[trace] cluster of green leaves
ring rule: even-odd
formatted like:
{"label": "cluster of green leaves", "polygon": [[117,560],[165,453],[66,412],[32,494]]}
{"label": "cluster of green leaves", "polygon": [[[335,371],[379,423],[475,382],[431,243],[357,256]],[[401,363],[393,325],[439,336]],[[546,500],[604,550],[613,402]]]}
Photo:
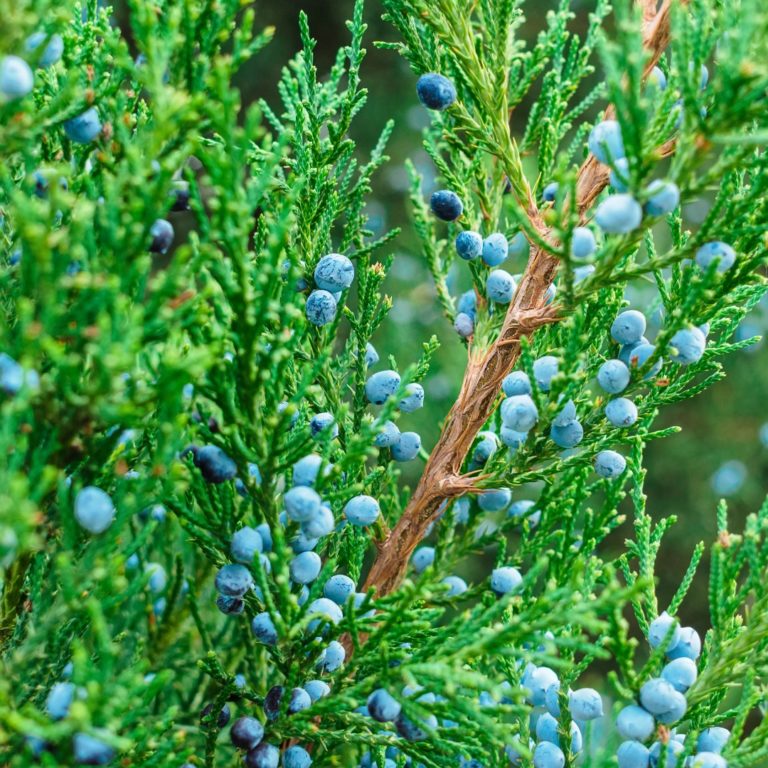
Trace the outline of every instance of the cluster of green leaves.
{"label": "cluster of green leaves", "polygon": [[[442,71],[456,81],[460,100],[427,131],[425,145],[441,176],[467,203],[460,226],[485,232],[523,230],[535,244],[544,242],[530,215],[539,182],[530,183],[527,154],[537,158],[535,176],[561,184],[557,202],[542,212],[562,245],[558,298],[566,318],[525,343],[520,366],[530,374],[535,357],[554,352],[562,362],[550,393],[535,392],[542,425],[514,455],[497,452],[485,467],[483,485],[535,493],[538,522],[484,514],[474,497],[459,500],[433,526],[434,564],[385,597],[370,594],[335,626],[311,630],[308,608],[332,573],[345,572],[357,583],[409,501],[389,452],[371,447],[382,422],[399,418],[396,397],[372,415],[365,397],[367,344],[392,305],[381,289],[393,256],[378,256],[397,233],[373,236],[365,208],[393,126],[388,122],[369,157],[362,161],[348,130],[367,99],[360,77],[365,26],[361,1],[354,8],[349,37],[326,78],[318,76],[307,18],[301,17],[302,50],[282,73],[279,107],[263,101],[244,108],[232,78],[267,43],[272,31],[256,32],[254,12],[237,0],[130,0],[131,47],[95,0],[73,9],[29,0],[15,4],[0,33],[0,51],[21,53],[26,37],[41,28],[66,40],[62,63],[37,73],[33,96],[0,105],[0,351],[39,374],[39,385],[0,395],[0,759],[9,765],[72,765],[72,734],[86,732],[112,746],[124,766],[235,765],[241,761],[216,719],[222,705],[263,719],[263,696],[277,683],[289,689],[321,674],[314,665],[330,639],[346,640],[352,655],[326,679],[332,692],[305,711],[267,722],[266,741],[311,746],[314,765],[356,765],[366,751],[381,766],[388,747],[397,764],[451,765],[470,757],[486,766],[507,765],[507,745],[528,759],[529,712],[521,682],[528,663],[556,667],[565,690],[580,683],[595,660],[615,659],[614,692],[625,700],[660,663],[655,657],[635,673],[634,642],[621,609],[631,603],[642,631],[658,609],[653,592],[654,559],[667,521],[654,526],[644,507],[642,457],[658,408],[694,394],[723,375],[717,358],[741,346],[730,341],[737,324],[764,291],[753,272],[764,257],[765,117],[759,106],[768,76],[756,55],[764,44],[766,14],[757,0],[743,0],[738,24],[711,0],[699,0],[675,15],[666,93],[644,89],[637,17],[619,2],[615,45],[602,32],[609,5],[598,1],[583,39],[569,32],[570,3],[563,1],[531,48],[521,40],[523,3],[386,0],[387,16],[402,35],[397,47],[417,72]],[[712,569],[712,622],[689,729],[736,720],[732,765],[757,766],[766,752],[765,722],[747,734],[746,719],[760,704],[766,661],[760,587],[768,566],[763,509],[740,538],[727,533],[724,510]],[[655,149],[674,135],[679,149],[668,171],[687,199],[710,194],[714,200],[705,223],[691,235],[679,210],[662,227],[602,244],[592,277],[576,285],[567,244],[576,219],[574,161],[581,158],[588,123],[575,123],[603,96],[610,97],[627,132],[633,188],[640,190],[657,168]],[[631,385],[641,416],[635,429],[619,434],[602,419],[603,402],[588,384],[611,349],[606,330],[622,305],[628,281],[652,278],[665,321],[655,343],[663,356],[673,333],[686,322],[711,322],[710,348],[697,366],[664,368],[664,381]],[[317,545],[324,570],[306,593],[288,577],[297,529],[280,518],[295,461],[314,451],[324,462],[316,486],[340,525]],[[256,585],[242,616],[223,615],[215,605],[214,574],[230,560],[230,538],[239,527],[269,525],[272,551],[250,565]],[[303,317],[316,263],[333,250],[351,257],[357,275],[332,324],[317,329]],[[446,315],[455,314],[450,290],[455,226],[444,237],[430,217],[412,170],[416,226]],[[75,494],[89,484],[110,492],[118,515],[99,537],[82,532],[72,515]],[[358,711],[372,690],[387,687],[426,738],[411,741]],[[561,398],[575,400],[587,434],[577,453],[560,455],[544,434]],[[728,276],[698,272],[682,261],[714,234],[735,244],[742,258]],[[217,445],[238,465],[237,482],[207,484],[184,447]],[[596,451],[624,444],[628,450],[629,500],[621,483],[593,479],[591,465]],[[165,216],[190,233],[167,260],[148,254],[152,223]],[[105,127],[94,144],[72,145],[61,123],[95,104]],[[383,517],[369,530],[343,524],[343,504],[361,492],[378,499]],[[492,342],[502,318],[483,301],[485,271],[472,264],[479,314],[473,346]],[[519,566],[525,577],[521,592],[498,599],[486,586],[491,564]],[[54,721],[44,711],[50,687],[68,676],[79,691],[65,719]],[[635,509],[636,541],[617,557],[602,543],[622,521],[629,501]],[[616,740],[588,733],[585,765],[610,766]],[[248,619],[269,611],[280,639],[273,649],[254,641]],[[524,137],[511,136],[508,114],[539,89]],[[332,412],[340,433],[312,437],[308,421],[318,412]],[[436,341],[402,373],[402,387],[425,376]],[[711,60],[717,43],[717,69],[707,92],[698,90],[698,64]],[[449,596],[443,578],[458,571],[477,583],[458,596]],[[189,190],[191,214],[168,213],[179,192]],[[608,80],[588,87],[598,47]],[[671,611],[678,608],[702,551],[698,552]],[[162,590],[151,579],[160,567],[169,576]]]}

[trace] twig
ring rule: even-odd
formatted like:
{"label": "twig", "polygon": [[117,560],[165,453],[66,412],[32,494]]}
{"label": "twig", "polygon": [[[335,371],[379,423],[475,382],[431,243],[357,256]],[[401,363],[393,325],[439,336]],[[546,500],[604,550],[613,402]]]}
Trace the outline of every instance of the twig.
{"label": "twig", "polygon": [[[544,324],[557,320],[556,310],[545,306],[546,293],[556,274],[559,261],[549,250],[535,247],[509,308],[498,338],[484,353],[471,353],[460,393],[448,416],[420,480],[401,518],[379,547],[378,555],[367,577],[365,589],[374,588],[380,597],[396,589],[404,578],[412,552],[424,536],[430,523],[437,517],[442,502],[462,495],[474,489],[475,480],[461,475],[461,466],[476,436],[496,407],[502,380],[513,368],[519,358],[521,337],[529,335]],[[643,33],[644,44],[650,53],[645,74],[655,65],[669,41],[671,0],[665,0],[653,17],[644,12]],[[578,172],[577,203],[582,217],[608,183],[609,169],[590,156]],[[533,207],[529,212],[531,223],[544,240],[552,242],[552,233]],[[674,150],[674,143],[660,148],[668,154]],[[655,3],[642,1],[645,12]],[[605,116],[613,115],[610,106]]]}

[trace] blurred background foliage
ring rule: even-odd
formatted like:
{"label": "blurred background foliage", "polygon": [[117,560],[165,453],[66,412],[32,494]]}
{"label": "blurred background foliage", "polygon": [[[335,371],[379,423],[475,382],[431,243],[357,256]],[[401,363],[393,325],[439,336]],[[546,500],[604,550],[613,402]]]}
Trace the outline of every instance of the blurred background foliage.
{"label": "blurred background foliage", "polygon": [[[680,426],[679,434],[650,444],[646,452],[648,509],[655,518],[675,514],[679,522],[666,537],[659,562],[668,566],[659,572],[659,600],[670,600],[681,578],[697,541],[710,542],[715,534],[715,511],[719,498],[727,500],[734,529],[740,529],[746,515],[759,507],[768,492],[768,345],[758,339],[752,347],[725,360],[727,378],[691,401],[664,410],[657,421],[658,427]],[[420,432],[427,451],[434,445],[443,419],[459,391],[467,354],[453,329],[440,312],[431,280],[410,224],[405,159],[410,157],[425,179],[424,195],[433,191],[435,169],[421,145],[421,133],[430,116],[417,102],[414,76],[402,58],[373,44],[377,40],[394,40],[394,31],[382,20],[380,3],[370,0],[366,7],[368,53],[361,72],[371,98],[351,130],[362,154],[374,145],[386,120],[395,119],[395,129],[387,150],[391,160],[374,180],[375,203],[368,207],[379,233],[397,226],[403,229],[394,244],[396,258],[385,289],[395,300],[391,313],[374,340],[382,359],[394,351],[403,365],[417,360],[423,342],[436,334],[441,344],[425,383],[427,394],[425,407],[413,415],[413,428]],[[300,9],[308,13],[312,32],[317,41],[316,58],[321,75],[329,70],[338,47],[347,41],[346,20],[351,17],[354,0],[264,0],[256,4],[258,25],[276,27],[275,37],[267,49],[241,72],[239,80],[244,106],[260,98],[276,104],[280,71],[299,48],[298,16]],[[690,595],[682,609],[682,620],[703,630],[709,623],[706,594],[708,564],[704,562]],[[527,23],[522,32],[533,39],[543,27],[545,15],[559,4],[554,0],[538,0],[526,4]],[[764,301],[742,325],[741,338],[761,336],[768,328],[768,301]],[[584,30],[593,2],[573,0],[574,30]],[[423,464],[404,464],[407,482],[414,485]],[[528,104],[522,104],[512,130],[523,132]],[[644,308],[641,284],[631,298],[636,308]],[[629,528],[617,530],[613,541],[619,546]],[[687,210],[686,220],[697,221],[696,210]],[[454,277],[453,295],[465,289]],[[119,9],[118,18],[125,21],[125,9]]]}

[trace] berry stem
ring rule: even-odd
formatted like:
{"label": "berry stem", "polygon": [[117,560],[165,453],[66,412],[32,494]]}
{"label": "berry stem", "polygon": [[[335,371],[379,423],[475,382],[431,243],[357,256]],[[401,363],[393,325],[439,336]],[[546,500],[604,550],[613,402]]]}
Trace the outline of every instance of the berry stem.
{"label": "berry stem", "polygon": [[[477,478],[461,475],[461,467],[476,437],[494,410],[503,379],[513,368],[519,357],[521,339],[543,325],[558,320],[557,308],[545,306],[545,295],[556,274],[559,261],[549,250],[535,245],[521,280],[509,307],[499,336],[487,350],[475,352],[470,345],[469,360],[459,396],[449,413],[419,482],[401,518],[378,548],[378,555],[367,577],[364,590],[375,589],[378,596],[389,594],[402,582],[412,553],[439,512],[442,502],[463,495],[475,487]],[[645,75],[655,65],[669,41],[670,33],[669,25],[672,0],[665,0],[652,20],[644,14],[643,39],[649,54]],[[578,172],[577,203],[582,218],[609,181],[609,169],[590,155]],[[544,241],[551,242],[551,232],[533,207],[529,212],[531,225]],[[663,146],[660,151],[669,154],[675,145]],[[614,110],[609,105],[606,116],[610,116]]]}

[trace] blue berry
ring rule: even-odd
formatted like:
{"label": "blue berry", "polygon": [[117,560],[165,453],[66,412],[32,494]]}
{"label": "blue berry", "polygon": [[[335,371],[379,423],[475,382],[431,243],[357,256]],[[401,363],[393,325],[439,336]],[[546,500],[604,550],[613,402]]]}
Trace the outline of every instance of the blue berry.
{"label": "blue berry", "polygon": [[312,324],[319,327],[326,325],[332,322],[336,315],[337,307],[337,301],[333,294],[321,289],[312,291],[307,299],[305,309],[307,320]]}
{"label": "blue berry", "polygon": [[350,287],[354,279],[355,271],[354,266],[350,259],[340,254],[332,253],[321,258],[318,262],[314,272],[314,279],[316,286],[320,289],[333,293],[345,290]]}
{"label": "blue berry", "polygon": [[561,749],[556,745],[546,741],[536,744],[533,754],[533,762],[534,768],[564,768],[565,764],[565,756]]}
{"label": "blue berry", "polygon": [[320,497],[311,487],[301,485],[295,486],[286,492],[283,499],[286,512],[289,519],[296,522],[304,522],[308,521],[318,513],[322,502]]}
{"label": "blue berry", "polygon": [[409,461],[417,457],[421,448],[421,438],[416,432],[402,432],[397,443],[391,447],[391,452],[393,459],[399,462]]}
{"label": "blue berry", "polygon": [[576,406],[573,400],[568,400],[562,408],[558,412],[552,420],[552,424],[559,427],[564,427],[577,419],[577,411]]}
{"label": "blue berry", "polygon": [[587,265],[581,266],[574,269],[574,284],[577,284],[591,276],[596,270],[595,265]]}
{"label": "blue berry", "polygon": [[559,719],[561,715],[560,698],[560,683],[554,683],[547,688],[545,692],[545,706],[550,715]]}
{"label": "blue berry", "polygon": [[72,745],[74,759],[77,764],[84,765],[97,766],[102,765],[106,765],[112,761],[115,755],[115,749],[110,745],[100,739],[85,733],[79,732],[74,734]]}
{"label": "blue berry", "polygon": [[150,562],[145,565],[145,574],[149,574],[148,584],[150,591],[156,594],[161,592],[167,587],[167,574],[164,568],[160,563],[154,562]]}
{"label": "blue berry", "polygon": [[493,233],[483,240],[482,253],[482,259],[486,265],[493,267],[500,265],[508,257],[508,242],[506,237],[501,233]]}
{"label": "blue berry", "polygon": [[116,513],[111,497],[100,489],[94,486],[87,486],[79,491],[75,499],[74,510],[75,517],[80,526],[92,534],[100,534],[107,530],[113,522]]}
{"label": "blue berry", "polygon": [[538,411],[534,402],[529,395],[514,395],[505,399],[502,403],[500,411],[503,424],[510,429],[520,432],[526,432],[533,428],[538,420]]}
{"label": "blue berry", "polygon": [[218,484],[235,478],[237,471],[237,465],[220,447],[212,445],[206,445],[201,447],[196,447],[192,449],[195,466],[200,470],[203,477],[207,482]]}
{"label": "blue berry", "polygon": [[251,624],[251,630],[256,639],[263,644],[272,646],[276,645],[278,638],[277,631],[270,615],[268,612],[262,612],[254,617]]}
{"label": "blue berry", "polygon": [[550,438],[560,447],[566,449],[572,448],[579,444],[583,438],[583,428],[579,421],[574,420],[562,428],[553,424],[550,430]]}
{"label": "blue berry", "polygon": [[288,709],[288,714],[295,714],[308,708],[311,706],[312,702],[311,698],[307,692],[301,687],[297,687],[292,690],[291,698],[289,702]]}
{"label": "blue berry", "polygon": [[400,387],[401,381],[399,374],[392,370],[386,370],[375,373],[369,377],[366,383],[365,388],[366,397],[371,404],[380,405],[384,404],[390,396],[396,394]]}
{"label": "blue berry", "polygon": [[307,520],[301,523],[301,531],[308,539],[316,539],[331,534],[335,528],[335,519],[332,511],[326,503],[323,503],[317,513]]}
{"label": "blue berry", "polygon": [[605,450],[598,453],[595,459],[595,472],[602,477],[609,479],[614,479],[623,474],[626,468],[626,461],[622,455],[612,450]]}
{"label": "blue berry", "polygon": [[648,768],[649,764],[649,750],[645,745],[638,741],[630,740],[622,743],[617,750],[618,768]]}
{"label": "blue berry", "polygon": [[625,157],[625,152],[620,124],[614,120],[605,120],[594,126],[587,141],[589,150],[601,163],[608,164]]}
{"label": "blue berry", "polygon": [[456,89],[451,80],[441,74],[435,73],[427,73],[420,76],[417,82],[417,95],[421,103],[429,109],[442,111],[446,109],[456,101],[457,95]]}
{"label": "blue berry", "polygon": [[401,710],[401,704],[395,699],[383,688],[379,688],[372,693],[368,698],[367,705],[368,712],[372,718],[380,722],[391,722],[396,720],[400,714]]}
{"label": "blue berry", "polygon": [[332,673],[340,669],[344,662],[346,653],[343,645],[336,641],[331,641],[322,652],[316,666],[321,672]]}
{"label": "blue berry", "polygon": [[697,328],[691,327],[680,330],[674,335],[670,341],[670,359],[682,365],[689,365],[698,362],[703,355],[706,347],[706,336]]}
{"label": "blue berry", "polygon": [[312,759],[309,753],[302,747],[298,745],[292,745],[286,749],[283,755],[283,768],[309,768],[312,764]]}
{"label": "blue berry", "polygon": [[628,192],[631,178],[630,176],[629,161],[625,158],[619,158],[613,165],[610,175],[610,184],[617,192],[624,193]]}
{"label": "blue berry", "polygon": [[95,140],[101,132],[102,126],[98,113],[95,107],[91,107],[81,114],[64,122],[63,126],[66,135],[72,142],[86,144]]}
{"label": "blue berry", "polygon": [[539,389],[546,393],[550,390],[552,379],[557,375],[559,364],[557,358],[551,355],[547,355],[537,359],[533,364],[533,370],[534,378]]}
{"label": "blue berry", "polygon": [[701,652],[701,639],[696,630],[691,627],[681,627],[677,642],[667,648],[667,658],[671,660],[683,658],[687,658],[695,661],[699,656]]}
{"label": "blue berry", "polygon": [[515,280],[510,274],[503,270],[498,269],[492,271],[488,276],[486,283],[486,293],[489,299],[494,302],[504,304],[508,304],[511,300],[516,288]]}
{"label": "blue berry", "polygon": [[559,188],[559,184],[555,182],[552,182],[545,187],[542,192],[542,198],[544,202],[554,202],[556,198]]}
{"label": "blue berry", "polygon": [[259,532],[251,527],[246,526],[236,531],[233,536],[230,545],[230,552],[234,560],[240,563],[251,564],[255,555],[263,550],[263,543]]}
{"label": "blue berry", "polygon": [[558,720],[546,711],[545,713],[540,714],[536,722],[535,731],[537,741],[542,742],[548,742],[557,746],[561,745],[558,731],[559,727]]}
{"label": "blue berry", "polygon": [[68,715],[71,704],[74,698],[75,690],[75,686],[69,682],[59,682],[53,685],[46,699],[45,705],[45,709],[49,716],[54,720],[59,720],[64,718]]}
{"label": "blue berry", "polygon": [[521,371],[513,371],[505,377],[502,383],[502,390],[507,397],[518,395],[530,395],[532,391],[530,380],[527,374]]}
{"label": "blue berry", "polygon": [[613,359],[605,362],[599,369],[597,376],[598,383],[604,391],[610,394],[617,394],[621,392],[628,386],[630,379],[630,372],[627,366],[621,360]]}
{"label": "blue berry", "polygon": [[624,193],[618,193],[608,197],[600,203],[595,214],[595,220],[598,226],[607,234],[627,234],[637,229],[642,221],[642,207],[631,195]]}
{"label": "blue berry", "polygon": [[153,224],[150,229],[151,242],[149,247],[150,253],[161,254],[165,254],[172,244],[174,237],[174,229],[171,223],[165,219],[158,219]]}
{"label": "blue berry", "polygon": [[269,689],[264,699],[263,704],[264,713],[269,720],[274,720],[278,718],[284,694],[284,687],[277,685]]}
{"label": "blue berry", "polygon": [[594,234],[588,227],[575,227],[572,233],[571,246],[571,253],[574,259],[587,259],[595,253],[597,246]]}
{"label": "blue berry", "polygon": [[[216,725],[220,728],[225,727],[229,722],[231,714],[229,706],[225,703],[219,711],[216,720]],[[204,721],[209,718],[213,711],[213,705],[208,703],[200,713],[201,720]]]}
{"label": "blue berry", "polygon": [[466,339],[472,336],[474,332],[474,321],[470,316],[464,313],[458,313],[454,321],[454,328],[456,331],[462,338]]}
{"label": "blue berry", "polygon": [[509,254],[518,257],[527,256],[530,247],[527,239],[522,231],[519,231],[512,239],[509,243]]}
{"label": "blue berry", "polygon": [[262,742],[253,749],[248,751],[245,758],[245,764],[246,768],[279,768],[280,750],[270,743]]}
{"label": "blue berry", "polygon": [[317,598],[308,606],[307,615],[317,615],[316,619],[309,623],[310,631],[314,631],[322,622],[334,624],[338,624],[343,617],[342,609],[334,602],[327,598]]}
{"label": "blue berry", "polygon": [[483,237],[478,233],[470,230],[466,230],[459,233],[455,240],[455,246],[457,253],[462,260],[470,261],[475,259],[483,253],[484,247]]}
{"label": "blue berry", "polygon": [[611,424],[616,427],[627,427],[633,425],[637,420],[638,416],[638,412],[634,402],[626,398],[616,398],[608,402],[605,408],[606,417]]}
{"label": "blue berry", "polygon": [[675,646],[678,642],[680,638],[680,628],[676,619],[664,611],[655,619],[650,624],[649,629],[648,640],[650,647],[654,650],[666,642],[668,650]]}
{"label": "blue berry", "polygon": [[374,443],[376,447],[383,448],[390,447],[395,444],[396,444],[400,437],[400,431],[394,422],[389,420],[377,425],[379,431],[374,439]]}
{"label": "blue berry", "polygon": [[[245,604],[242,598],[222,595],[218,595],[216,599],[216,606],[224,615],[239,615],[244,612]],[[162,597],[156,604],[157,608],[163,600],[163,610],[155,610],[156,614],[164,612],[164,601]]]}
{"label": "blue berry", "polygon": [[522,585],[523,579],[518,569],[510,566],[503,566],[493,570],[490,582],[491,589],[499,596],[516,591]]}
{"label": "blue berry", "polygon": [[310,422],[310,432],[313,437],[330,437],[332,440],[338,436],[339,430],[334,417],[330,412],[322,412],[313,416]]}
{"label": "blue berry", "polygon": [[371,525],[378,519],[380,512],[380,508],[378,502],[373,497],[366,495],[358,495],[350,500],[344,507],[344,514],[346,518],[352,525],[361,526],[366,526]]}
{"label": "blue berry", "polygon": [[684,745],[674,739],[670,739],[667,743],[666,748],[666,757],[663,766],[660,762],[662,747],[661,743],[657,741],[651,747],[649,753],[649,763],[652,768],[675,768],[678,764],[678,757],[684,750]]}
{"label": "blue berry", "polygon": [[658,66],[654,66],[648,75],[646,81],[647,85],[651,87],[656,88],[661,91],[666,90],[667,84],[667,79],[665,74]]}
{"label": "blue berry", "polygon": [[0,58],[0,98],[9,101],[22,98],[31,92],[34,86],[34,75],[27,62],[16,56],[11,55]]}
{"label": "blue berry", "polygon": [[[395,726],[398,733],[404,738],[409,741],[422,741],[428,738],[428,732],[401,713],[395,722]],[[437,719],[434,715],[429,715],[422,724],[434,729],[438,724]]]}
{"label": "blue berry", "polygon": [[477,306],[477,296],[474,290],[470,289],[462,294],[459,298],[457,304],[457,309],[460,313],[464,313],[470,316],[474,320],[476,316]]}
{"label": "blue berry", "polygon": [[422,573],[425,569],[429,567],[434,563],[435,555],[435,548],[427,546],[422,546],[415,551],[412,557],[412,564],[417,574]]}
{"label": "blue berry", "polygon": [[[654,345],[648,344],[640,344],[631,351],[629,355],[629,365],[630,369],[642,369],[655,353],[656,349]],[[644,380],[648,380],[656,376],[661,370],[663,363],[663,359],[659,358],[644,376]]]}
{"label": "blue berry", "polygon": [[532,668],[523,678],[522,685],[530,691],[529,699],[531,704],[535,706],[544,706],[546,691],[551,686],[559,683],[557,675],[552,669],[544,666]]}
{"label": "blue berry", "polygon": [[695,662],[691,659],[686,657],[682,657],[669,662],[662,670],[661,677],[671,684],[678,692],[685,693],[693,684],[697,678],[697,668]]}
{"label": "blue berry", "polygon": [[575,720],[582,721],[588,721],[599,718],[603,716],[603,704],[599,693],[595,690],[591,688],[583,688],[569,693],[569,707],[571,715]]}
{"label": "blue berry", "polygon": [[481,466],[485,464],[493,455],[498,448],[499,442],[494,432],[486,431],[479,434],[480,441],[476,446],[472,455],[472,464]]}
{"label": "blue berry", "polygon": [[292,559],[289,564],[289,570],[291,578],[295,583],[302,584],[308,584],[314,581],[318,576],[322,567],[322,561],[319,555],[312,551],[307,551],[299,554]]}
{"label": "blue berry", "polygon": [[332,600],[339,605],[345,605],[350,596],[355,593],[355,583],[350,577],[342,574],[336,574],[328,579],[324,585],[323,594],[325,597]]}
{"label": "blue berry", "polygon": [[660,678],[653,678],[644,683],[641,688],[639,696],[640,702],[645,709],[652,714],[658,716],[668,712],[676,706],[678,697],[682,695],[672,687],[667,681]]}
{"label": "blue berry", "polygon": [[716,271],[721,273],[726,271],[732,267],[736,260],[736,254],[733,248],[726,243],[718,241],[713,241],[705,244],[698,249],[695,258],[697,265],[703,270],[707,270],[713,263],[717,261]]}
{"label": "blue berry", "polygon": [[375,365],[379,362],[379,354],[373,345],[368,341],[366,345],[365,356],[365,362],[367,367],[371,367]]}
{"label": "blue berry", "polygon": [[304,684],[304,688],[309,695],[313,703],[326,696],[330,693],[330,686],[325,682],[321,680],[310,680]]}
{"label": "blue berry", "polygon": [[[305,486],[310,487],[315,485],[320,468],[323,463],[323,458],[316,454],[309,454],[294,464],[292,480],[294,486]],[[332,465],[326,464],[323,474],[326,475],[330,472]]]}
{"label": "blue berry", "polygon": [[521,447],[528,437],[528,432],[521,432],[514,430],[502,425],[500,432],[500,439],[511,451],[515,451]]}
{"label": "blue berry", "polygon": [[411,413],[423,407],[425,394],[422,385],[415,383],[411,383],[406,386],[404,397],[399,401],[398,406],[399,410],[406,413]]}
{"label": "blue berry", "polygon": [[37,60],[38,66],[45,68],[52,66],[61,58],[64,48],[63,38],[59,34],[54,34],[49,37],[45,32],[39,31],[29,36],[25,43],[25,51],[31,55],[38,50],[43,43],[48,42]]}
{"label": "blue berry", "polygon": [[507,512],[508,517],[516,519],[527,519],[532,527],[538,524],[541,515],[541,511],[532,511],[535,505],[535,501],[527,500],[520,500],[511,504]]}
{"label": "blue berry", "polygon": [[218,592],[224,595],[232,597],[242,597],[254,584],[252,576],[248,568],[241,564],[228,564],[219,569],[215,579],[215,585]]}
{"label": "blue berry", "polygon": [[446,594],[447,597],[454,597],[466,592],[468,588],[466,582],[461,578],[454,575],[443,578],[441,583],[448,586],[448,590]]}
{"label": "blue berry", "polygon": [[655,730],[655,721],[652,715],[645,709],[637,705],[633,704],[623,708],[619,714],[616,721],[617,729],[622,738],[631,740],[646,741],[651,737]]}
{"label": "blue berry", "polygon": [[719,754],[708,752],[699,752],[690,759],[690,768],[727,768],[728,765],[726,760]]}
{"label": "blue berry", "polygon": [[239,749],[248,750],[253,749],[256,745],[260,743],[264,735],[264,729],[260,721],[253,717],[245,716],[237,719],[233,724],[230,730],[230,738],[234,746]]}
{"label": "blue berry", "polygon": [[731,735],[728,729],[721,727],[710,727],[702,731],[697,740],[696,748],[698,752],[706,752],[720,754],[728,741]]}
{"label": "blue berry", "polygon": [[512,491],[508,488],[498,488],[478,495],[478,505],[483,511],[492,512],[499,511],[507,508],[511,501]]}
{"label": "blue berry", "polygon": [[448,190],[438,190],[431,195],[430,202],[430,207],[435,216],[441,220],[448,222],[454,221],[460,217],[463,211],[463,202],[455,192]]}
{"label": "blue berry", "polygon": [[645,205],[645,211],[647,215],[654,217],[658,217],[667,215],[673,212],[677,207],[680,201],[680,191],[676,184],[660,180],[654,180],[646,189],[646,193],[649,197]]}

